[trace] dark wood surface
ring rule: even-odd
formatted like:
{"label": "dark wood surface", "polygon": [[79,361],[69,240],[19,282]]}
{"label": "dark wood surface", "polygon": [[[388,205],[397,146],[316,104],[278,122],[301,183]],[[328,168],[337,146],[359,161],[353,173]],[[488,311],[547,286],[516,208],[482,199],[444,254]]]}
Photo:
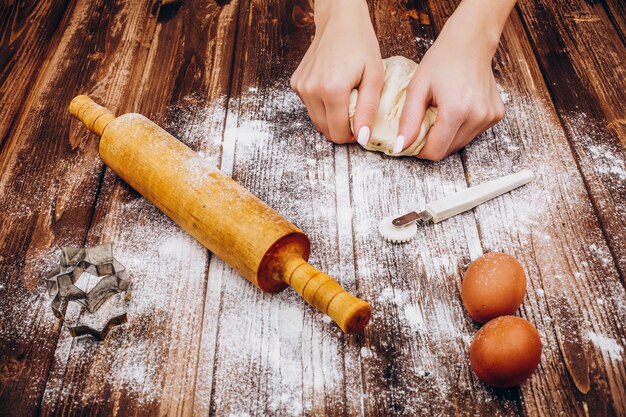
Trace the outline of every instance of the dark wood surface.
{"label": "dark wood surface", "polygon": [[[75,1],[9,1],[0,5],[0,410],[1,414],[177,415],[626,415],[626,278],[626,56],[624,4],[615,0],[601,2],[521,0],[506,27],[493,67],[508,111],[505,119],[462,151],[439,163],[384,157],[354,145],[334,146],[315,132],[300,101],[288,88],[290,76],[309,45],[313,32],[309,1],[202,0],[163,5],[159,1]],[[226,172],[303,229],[313,241],[312,263],[340,280],[344,287],[372,303],[373,319],[362,335],[346,336],[289,289],[277,295],[263,294],[199,245],[101,164],[96,138],[68,115],[67,106],[73,95],[86,93],[118,114],[131,111],[145,114]],[[528,293],[518,314],[537,326],[544,345],[540,366],[530,380],[514,389],[492,390],[481,383],[469,367],[468,348],[478,327],[463,311],[459,293],[463,272],[470,261],[493,249],[517,256],[528,274]],[[116,255],[127,268],[133,284],[128,323],[114,330],[104,342],[72,338],[51,313],[43,279],[64,245],[92,245],[113,241]],[[420,207],[433,199],[523,168],[532,168],[538,176],[533,183],[438,225],[424,227],[410,244],[397,246],[381,242],[376,229],[380,217]],[[369,5],[384,56],[402,55],[419,60],[456,6],[456,0],[416,2],[378,0]],[[67,316],[86,314],[74,308]]]}

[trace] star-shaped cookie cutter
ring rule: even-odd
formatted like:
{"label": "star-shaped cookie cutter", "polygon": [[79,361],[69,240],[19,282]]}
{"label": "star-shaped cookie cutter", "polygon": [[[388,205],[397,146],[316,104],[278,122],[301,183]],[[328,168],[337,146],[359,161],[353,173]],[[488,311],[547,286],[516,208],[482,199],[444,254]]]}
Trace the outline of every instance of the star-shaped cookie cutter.
{"label": "star-shaped cookie cutter", "polygon": [[[129,282],[126,277],[125,267],[114,258],[111,243],[101,245],[89,248],[62,247],[59,266],[49,274],[45,281],[49,295],[53,297],[51,304],[52,311],[57,318],[65,320],[62,310],[67,303],[73,301],[78,303],[85,307],[90,313],[94,313],[108,298],[115,294],[128,290]],[[110,319],[101,331],[88,326],[81,325],[68,328],[73,337],[89,334],[100,340],[104,339],[112,327],[126,322],[126,313]],[[100,278],[94,287],[87,292],[75,285],[84,272]]]}

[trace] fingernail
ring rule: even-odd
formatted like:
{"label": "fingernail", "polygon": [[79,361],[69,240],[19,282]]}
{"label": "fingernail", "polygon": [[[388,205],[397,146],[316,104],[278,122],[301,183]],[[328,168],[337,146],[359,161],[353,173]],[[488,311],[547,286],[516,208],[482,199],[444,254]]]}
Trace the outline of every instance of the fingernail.
{"label": "fingernail", "polygon": [[359,130],[358,134],[357,141],[360,145],[364,147],[368,144],[370,137],[370,130],[368,126],[362,126]]}
{"label": "fingernail", "polygon": [[403,135],[399,135],[396,140],[393,146],[392,150],[394,154],[398,154],[402,152],[404,146],[405,138]]}

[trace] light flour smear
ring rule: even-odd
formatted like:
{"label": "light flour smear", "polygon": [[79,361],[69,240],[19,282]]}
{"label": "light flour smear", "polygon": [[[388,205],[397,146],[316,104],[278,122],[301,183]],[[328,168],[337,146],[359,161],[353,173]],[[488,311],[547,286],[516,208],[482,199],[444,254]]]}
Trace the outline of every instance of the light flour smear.
{"label": "light flour smear", "polygon": [[[385,362],[375,349],[364,346],[352,346],[328,318],[314,311],[289,289],[278,295],[265,295],[208,252],[143,198],[132,198],[111,209],[112,217],[105,221],[121,230],[106,238],[115,241],[114,254],[127,268],[133,285],[128,324],[116,329],[103,344],[74,340],[62,333],[44,397],[46,407],[72,393],[65,373],[68,363],[88,367],[91,391],[83,391],[79,400],[85,404],[102,402],[100,389],[111,388],[113,397],[130,396],[138,405],[159,403],[163,409],[182,409],[200,414],[220,410],[227,415],[299,415],[312,413],[321,403],[340,402],[353,410],[362,409],[366,401],[360,376],[361,360]],[[271,163],[286,176],[297,176],[306,167],[305,183],[315,177],[313,197],[305,187],[296,191],[307,198],[299,200],[291,195],[272,194],[262,197],[313,237],[314,254],[328,254],[323,237],[341,242],[337,262],[317,266],[344,280],[343,284],[353,290],[358,271],[374,271],[390,267],[382,262],[369,266],[364,259],[354,259],[352,235],[367,236],[371,225],[353,224],[352,197],[335,193],[343,178],[349,178],[347,154],[343,148],[320,141],[311,146],[295,143],[282,148],[279,143],[301,137],[317,138],[311,126],[296,121],[305,118],[298,96],[285,90],[284,80],[266,91],[263,101],[241,102],[226,111],[225,99],[219,99],[209,106],[198,105],[193,96],[170,110],[172,117],[164,127],[199,153],[198,166],[220,167],[226,174],[245,168],[252,172],[263,171],[257,164]],[[481,225],[486,245],[495,247],[506,223],[506,232],[523,244],[538,239],[549,240],[551,194],[567,192],[580,179],[565,172],[556,176],[548,169],[550,161],[528,161],[520,144],[514,143],[508,133],[497,127],[473,145],[469,155],[495,150],[502,154],[500,166],[486,165],[472,174],[477,178],[488,179],[529,167],[537,173],[538,182],[514,193],[525,198],[504,199],[508,203],[496,216],[514,216],[517,222],[507,223],[499,219]],[[470,342],[471,335],[449,322],[454,319],[444,304],[435,308],[436,316],[426,316],[403,290],[405,277],[397,276],[372,304],[396,310],[403,329],[410,333],[428,331],[433,340]],[[590,150],[597,158],[598,172],[623,179],[624,161],[600,145],[591,145]],[[544,104],[501,91],[501,96],[511,103],[507,116],[521,121],[530,116],[530,108]],[[609,358],[622,360],[624,342],[591,332],[585,336]],[[426,266],[429,274],[454,274],[457,260],[441,255]],[[469,384],[438,373],[434,377],[438,394],[452,391],[452,384]],[[263,103],[254,120],[239,110]],[[451,228],[457,240],[467,239],[464,228]],[[415,374],[424,378],[431,370],[418,368]],[[545,199],[526,198],[540,190]],[[422,400],[416,397],[413,404],[417,413]],[[310,201],[319,201],[316,208],[307,207]],[[123,226],[126,218],[139,219]]]}

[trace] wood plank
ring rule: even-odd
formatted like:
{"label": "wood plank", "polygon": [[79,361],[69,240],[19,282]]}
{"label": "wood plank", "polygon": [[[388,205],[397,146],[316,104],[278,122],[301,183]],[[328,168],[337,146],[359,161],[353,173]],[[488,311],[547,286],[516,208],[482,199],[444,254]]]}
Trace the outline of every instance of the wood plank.
{"label": "wood plank", "polygon": [[[519,258],[529,275],[528,294],[520,315],[536,324],[542,335],[544,350],[540,369],[521,389],[521,409],[525,414],[554,415],[561,413],[569,415],[620,415],[626,408],[623,388],[626,381],[625,368],[621,357],[623,330],[621,325],[626,317],[626,295],[574,157],[527,37],[518,15],[514,12],[506,28],[495,61],[497,78],[503,90],[502,96],[506,99],[507,115],[505,119],[465,149],[464,159],[469,185],[477,185],[498,173],[530,168],[537,172],[536,180],[522,189],[480,206],[475,211],[484,250],[503,250]],[[431,3],[434,22],[439,29],[456,6],[456,1]],[[607,345],[599,342],[599,338],[616,344],[614,354],[607,353]],[[591,387],[588,394],[582,395],[577,388]]]}
{"label": "wood plank", "polygon": [[525,0],[519,2],[519,9],[549,89],[576,155],[581,172],[623,281],[626,275],[626,106],[626,68],[623,64],[626,60],[626,46],[615,31],[601,4],[590,4],[584,1],[560,2],[548,2]]}
{"label": "wood plank", "polygon": [[[250,2],[232,2],[220,9],[212,2],[177,5],[160,14],[154,41],[150,7],[110,9],[108,5],[79,3],[67,13],[87,20],[62,31],[60,46],[28,101],[14,137],[11,129],[1,166],[6,170],[0,180],[0,207],[10,220],[0,219],[0,277],[9,276],[0,289],[2,323],[0,409],[32,414],[39,409],[45,376],[49,373],[41,413],[230,414],[444,414],[478,412],[497,415],[528,414],[623,414],[625,385],[623,358],[624,289],[545,84],[517,16],[508,27],[495,67],[510,110],[506,120],[469,147],[462,158],[455,154],[439,165],[363,152],[358,146],[332,146],[314,132],[302,105],[288,88],[288,78],[306,49],[313,28],[297,28],[291,17],[301,2]],[[371,325],[362,337],[347,337],[289,290],[276,296],[264,295],[205,250],[108,171],[99,191],[81,195],[79,189],[96,190],[101,173],[93,138],[74,122],[61,127],[78,151],[54,143],[40,160],[42,139],[60,135],[38,120],[51,116],[66,121],[66,102],[77,92],[91,92],[116,111],[137,110],[149,115],[305,229],[313,241],[314,263],[342,280],[344,286],[371,301],[376,311]],[[463,269],[485,250],[504,250],[519,256],[530,276],[529,294],[520,313],[539,327],[546,347],[540,370],[520,389],[497,391],[486,389],[468,368],[467,349],[476,327],[463,311],[458,293]],[[61,336],[52,357],[60,327],[50,317],[47,298],[36,281],[55,257],[48,248],[64,244],[83,244],[89,227],[88,244],[114,240],[118,257],[129,269],[134,283],[130,322],[101,345]],[[412,208],[467,186],[519,168],[532,166],[541,174],[534,184],[449,221],[421,230],[415,241],[401,247],[381,243],[375,228],[381,216]],[[423,4],[397,9],[395,2],[378,1],[371,7],[385,55],[402,54],[418,59],[433,40]],[[82,48],[100,45],[94,56],[79,51],[71,64],[64,57],[89,24],[131,22],[112,26],[113,38],[96,36]],[[430,5],[437,29],[454,7],[452,1]],[[87,66],[83,78],[69,84],[63,75]],[[586,375],[592,390],[585,396],[574,388]],[[236,57],[231,56],[237,22],[239,26]],[[34,165],[42,176],[27,176]],[[236,71],[229,88],[231,62]],[[529,199],[544,196],[528,208]]]}
{"label": "wood plank", "polygon": [[[339,170],[345,169],[345,156],[339,161],[332,145],[315,132],[298,98],[289,88],[289,78],[310,42],[312,27],[299,29],[291,18],[296,7],[296,21],[302,23],[298,13],[308,5],[289,1],[250,1],[241,4],[233,92],[229,103],[221,168],[304,230],[312,240],[312,263],[337,278],[349,290],[354,290],[354,270],[352,252],[342,244],[351,240],[349,213],[336,209],[348,195],[340,195],[337,186]],[[263,294],[220,262],[211,262],[205,326],[215,320],[215,311],[219,314],[219,330],[216,336],[207,337],[206,348],[214,350],[215,362],[211,382],[203,385],[197,395],[196,410],[218,415],[259,415],[358,414],[361,398],[358,338],[345,335],[327,318],[311,308],[292,289],[273,295]],[[202,401],[210,394],[211,402]]]}
{"label": "wood plank", "polygon": [[[110,2],[96,1],[79,2],[71,4],[59,32],[58,47],[50,54],[36,84],[28,86],[29,91],[22,112],[12,128],[0,155],[0,212],[0,266],[2,310],[0,368],[9,372],[3,373],[0,397],[0,409],[26,415],[34,414],[39,409],[60,329],[49,308],[50,300],[45,291],[42,278],[53,266],[59,246],[84,244],[101,178],[102,166],[97,157],[97,142],[86,139],[85,131],[72,130],[67,109],[70,99],[80,91],[95,91],[95,98],[112,105],[122,101],[128,87],[127,81],[142,52],[142,35],[152,32],[153,20],[148,2],[116,6]],[[127,30],[124,34],[119,32],[124,24]]]}
{"label": "wood plank", "polygon": [[621,38],[626,45],[626,5],[623,1],[617,0],[601,0],[604,5],[607,13],[613,23]]}
{"label": "wood plank", "polygon": [[[44,413],[109,414],[118,410],[135,415],[193,415],[195,385],[205,377],[198,371],[200,359],[205,357],[201,349],[201,337],[215,331],[215,319],[203,326],[204,303],[210,257],[207,250],[108,170],[88,238],[89,245],[107,241],[115,242],[115,255],[128,268],[133,284],[127,324],[114,332],[101,344],[75,342],[65,332],[61,336],[58,352],[46,389]],[[143,113],[152,118],[193,149],[205,153],[208,163],[217,164],[220,158],[226,99],[229,90],[238,1],[220,7],[213,0],[161,7],[144,72],[140,75],[126,109]]]}
{"label": "wood plank", "polygon": [[[515,415],[519,411],[515,392],[495,396],[474,377],[469,366],[467,353],[475,326],[465,313],[459,299],[460,270],[482,253],[477,226],[471,213],[463,214],[438,225],[420,228],[414,240],[404,245],[395,245],[383,242],[377,231],[378,222],[384,217],[423,207],[426,203],[467,187],[460,156],[454,155],[439,163],[428,163],[411,158],[392,158],[351,146],[349,150],[351,200],[353,213],[355,258],[359,289],[362,295],[373,303],[374,313],[370,326],[366,330],[362,352],[364,389],[364,414],[375,416],[382,411],[396,415],[448,415],[480,412],[486,415]],[[400,54],[418,61],[434,39],[433,31],[428,25],[428,13],[423,4],[409,4],[406,9],[397,9],[394,2],[379,1],[372,4],[372,15],[381,46],[383,57]]]}
{"label": "wood plank", "polygon": [[26,98],[38,75],[43,73],[42,69],[49,51],[53,50],[58,43],[60,36],[56,36],[58,27],[64,27],[67,23],[61,21],[68,6],[68,2],[57,0],[42,2],[23,1],[5,2],[0,5],[0,149],[2,149],[26,102]]}

